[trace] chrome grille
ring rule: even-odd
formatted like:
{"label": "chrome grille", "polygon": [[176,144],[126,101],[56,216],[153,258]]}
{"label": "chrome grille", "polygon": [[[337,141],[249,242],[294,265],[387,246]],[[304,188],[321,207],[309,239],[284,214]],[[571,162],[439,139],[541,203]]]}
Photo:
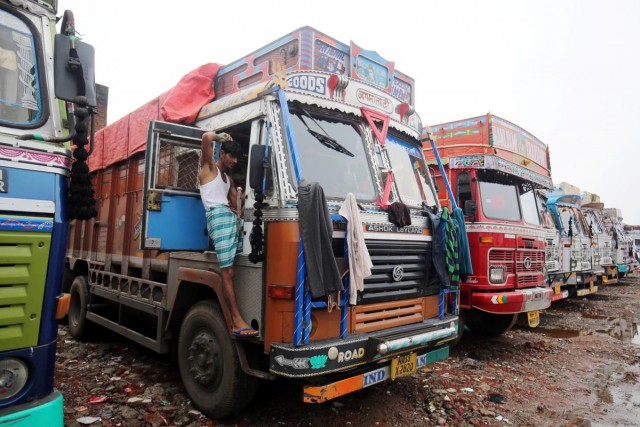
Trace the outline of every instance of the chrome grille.
{"label": "chrome grille", "polygon": [[[426,287],[426,258],[428,253],[430,257],[430,243],[424,242],[366,241],[366,244],[373,264],[372,275],[364,280],[364,290],[358,293],[358,304],[365,304],[414,298],[424,296],[428,294]],[[398,271],[397,266],[402,268],[402,276],[400,280],[394,280],[394,270]]]}

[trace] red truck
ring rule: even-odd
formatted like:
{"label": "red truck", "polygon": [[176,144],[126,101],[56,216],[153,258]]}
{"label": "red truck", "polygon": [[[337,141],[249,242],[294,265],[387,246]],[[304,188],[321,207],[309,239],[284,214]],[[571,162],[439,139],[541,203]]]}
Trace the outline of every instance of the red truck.
{"label": "red truck", "polygon": [[[514,324],[519,313],[527,312],[530,326],[538,326],[540,311],[550,306],[552,298],[552,290],[545,286],[545,232],[542,226],[534,193],[535,189],[547,189],[552,187],[547,146],[530,133],[514,124],[493,115],[488,115],[431,126],[431,138],[441,156],[440,169],[435,175],[441,204],[450,206],[453,199],[464,212],[474,273],[460,283],[460,323],[475,332],[490,335],[499,335],[509,330]],[[434,166],[437,156],[430,143],[423,143],[425,157]],[[450,193],[446,190],[443,175],[447,176],[451,186]]]}

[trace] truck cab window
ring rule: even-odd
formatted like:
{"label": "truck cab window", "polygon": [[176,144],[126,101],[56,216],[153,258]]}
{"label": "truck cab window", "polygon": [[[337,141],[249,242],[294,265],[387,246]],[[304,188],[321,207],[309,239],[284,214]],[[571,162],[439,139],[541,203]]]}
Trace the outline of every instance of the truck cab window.
{"label": "truck cab window", "polygon": [[16,16],[0,9],[0,123],[16,127],[32,127],[42,118],[42,99],[40,91],[40,78],[38,73],[36,41],[31,30],[28,25]]}
{"label": "truck cab window", "polygon": [[423,201],[430,206],[436,205],[436,200],[435,191],[429,183],[430,178],[428,176],[426,166],[422,158],[420,150],[408,143],[392,136],[387,135],[387,150],[394,173],[394,177],[399,193],[401,201],[406,205],[420,207]]}
{"label": "truck cab window", "polygon": [[478,170],[477,174],[481,204],[484,215],[488,218],[509,221],[519,222],[521,219],[521,215],[518,191],[518,185],[511,178],[492,171]]}
{"label": "truck cab window", "polygon": [[529,190],[520,195],[520,200],[522,207],[522,211],[525,222],[529,224],[536,225],[541,225],[541,221],[538,208],[536,202],[534,192],[536,190]]}
{"label": "truck cab window", "polygon": [[[359,201],[374,201],[376,196],[373,178],[365,150],[363,139],[356,124],[338,120],[308,111],[302,111],[295,107],[291,109],[291,122],[295,136],[303,176],[309,182],[319,182],[328,198],[343,198],[351,191]],[[317,138],[315,134],[326,135],[339,143],[339,145],[327,144]],[[345,153],[338,147],[343,147],[344,151],[348,151],[351,155]],[[309,119],[308,114],[313,115],[313,120]],[[289,168],[293,172],[293,163]]]}
{"label": "truck cab window", "polygon": [[472,192],[471,181],[470,173],[466,172],[462,172],[457,176],[456,185],[456,191],[458,198],[458,207],[464,208],[466,200],[473,200]]}

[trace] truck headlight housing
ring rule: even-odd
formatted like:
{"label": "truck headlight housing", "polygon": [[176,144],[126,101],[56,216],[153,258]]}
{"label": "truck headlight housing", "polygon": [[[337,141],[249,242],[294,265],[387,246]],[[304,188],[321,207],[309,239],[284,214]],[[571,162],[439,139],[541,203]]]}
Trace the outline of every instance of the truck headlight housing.
{"label": "truck headlight housing", "polygon": [[500,266],[491,266],[489,272],[489,279],[490,283],[495,284],[500,284],[504,283],[505,279],[505,272],[504,267]]}
{"label": "truck headlight housing", "polygon": [[20,392],[27,382],[29,374],[28,366],[22,360],[15,358],[10,358],[0,361],[0,400],[5,400],[11,398]]}

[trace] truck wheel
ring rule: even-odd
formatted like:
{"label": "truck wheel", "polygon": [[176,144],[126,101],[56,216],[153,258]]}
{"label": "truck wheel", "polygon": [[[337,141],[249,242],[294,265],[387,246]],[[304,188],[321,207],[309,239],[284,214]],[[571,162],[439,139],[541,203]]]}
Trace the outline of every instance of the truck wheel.
{"label": "truck wheel", "polygon": [[180,330],[178,342],[178,361],[181,378],[186,389],[195,406],[211,418],[222,418],[242,410],[251,401],[256,389],[257,379],[244,373],[241,368],[236,351],[219,306],[212,301],[201,301],[193,306],[186,315]]}
{"label": "truck wheel", "polygon": [[80,341],[86,338],[88,330],[86,317],[88,300],[88,292],[86,280],[84,276],[78,276],[71,282],[70,293],[70,305],[68,315],[68,327],[71,334],[75,339]]}
{"label": "truck wheel", "polygon": [[482,312],[478,310],[473,310],[472,314],[466,318],[466,327],[476,333],[489,336],[498,336],[510,330],[516,322],[518,314],[498,314]]}

